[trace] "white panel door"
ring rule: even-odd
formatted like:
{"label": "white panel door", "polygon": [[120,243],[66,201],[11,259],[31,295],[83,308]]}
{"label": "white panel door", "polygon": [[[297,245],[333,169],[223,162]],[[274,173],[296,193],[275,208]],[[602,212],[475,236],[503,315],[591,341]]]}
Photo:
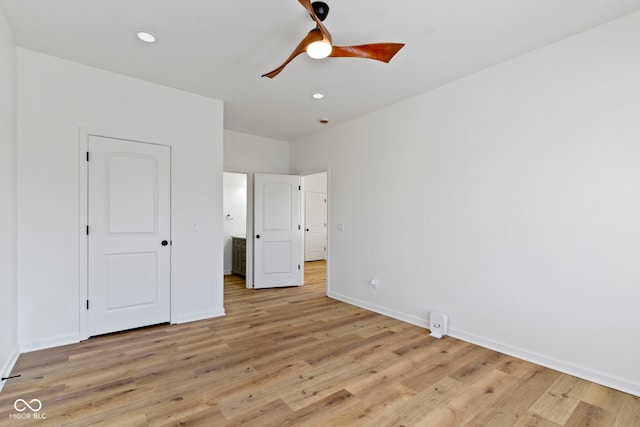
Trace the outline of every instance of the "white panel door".
{"label": "white panel door", "polygon": [[90,336],[166,322],[170,321],[170,147],[95,136],[89,136],[88,189],[88,331]]}
{"label": "white panel door", "polygon": [[306,191],[305,194],[305,261],[313,261],[326,259],[326,194],[317,192]]}
{"label": "white panel door", "polygon": [[254,288],[294,286],[303,286],[301,239],[302,235],[300,218],[301,208],[300,186],[301,180],[300,176],[256,174],[254,180]]}

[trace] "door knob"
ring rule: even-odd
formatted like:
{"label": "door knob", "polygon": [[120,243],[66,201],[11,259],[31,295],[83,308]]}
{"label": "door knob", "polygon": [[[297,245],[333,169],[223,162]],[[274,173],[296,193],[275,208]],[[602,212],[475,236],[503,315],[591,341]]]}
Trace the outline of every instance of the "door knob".
{"label": "door knob", "polygon": [[168,245],[168,241],[166,240],[164,240],[161,242],[162,246],[166,246]]}
{"label": "door knob", "polygon": [[309,229],[307,227],[306,231],[309,232]]}
{"label": "door knob", "polygon": [[259,233],[257,236],[256,234],[256,238],[259,239],[260,237]]}

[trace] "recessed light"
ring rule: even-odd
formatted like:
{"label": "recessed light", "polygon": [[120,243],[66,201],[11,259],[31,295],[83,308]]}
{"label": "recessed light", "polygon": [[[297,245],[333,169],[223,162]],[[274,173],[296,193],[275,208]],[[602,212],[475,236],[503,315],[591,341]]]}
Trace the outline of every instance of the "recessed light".
{"label": "recessed light", "polygon": [[324,98],[324,94],[320,93],[314,93],[313,95],[312,93],[312,98],[317,99],[317,100],[322,99]]}
{"label": "recessed light", "polygon": [[156,37],[148,32],[141,31],[137,33],[137,35],[138,39],[144,42],[148,43],[152,43],[156,41]]}

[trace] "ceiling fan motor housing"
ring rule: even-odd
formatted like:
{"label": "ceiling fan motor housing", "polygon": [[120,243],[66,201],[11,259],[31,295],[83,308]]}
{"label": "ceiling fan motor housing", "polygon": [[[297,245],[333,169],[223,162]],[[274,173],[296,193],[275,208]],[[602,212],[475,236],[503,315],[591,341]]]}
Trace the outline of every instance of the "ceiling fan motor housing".
{"label": "ceiling fan motor housing", "polygon": [[329,12],[329,7],[326,3],[319,1],[317,1],[312,3],[313,10],[315,14],[320,21],[324,21],[326,18]]}

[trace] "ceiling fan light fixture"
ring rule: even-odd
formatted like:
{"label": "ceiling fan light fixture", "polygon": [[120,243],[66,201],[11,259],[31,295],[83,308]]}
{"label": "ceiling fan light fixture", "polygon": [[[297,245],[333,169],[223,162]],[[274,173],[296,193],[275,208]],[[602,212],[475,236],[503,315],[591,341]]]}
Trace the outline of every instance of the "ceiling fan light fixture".
{"label": "ceiling fan light fixture", "polygon": [[332,50],[332,46],[328,41],[324,40],[319,40],[321,41],[316,41],[309,44],[306,49],[307,54],[312,58],[317,59],[322,59],[327,57],[331,54]]}

